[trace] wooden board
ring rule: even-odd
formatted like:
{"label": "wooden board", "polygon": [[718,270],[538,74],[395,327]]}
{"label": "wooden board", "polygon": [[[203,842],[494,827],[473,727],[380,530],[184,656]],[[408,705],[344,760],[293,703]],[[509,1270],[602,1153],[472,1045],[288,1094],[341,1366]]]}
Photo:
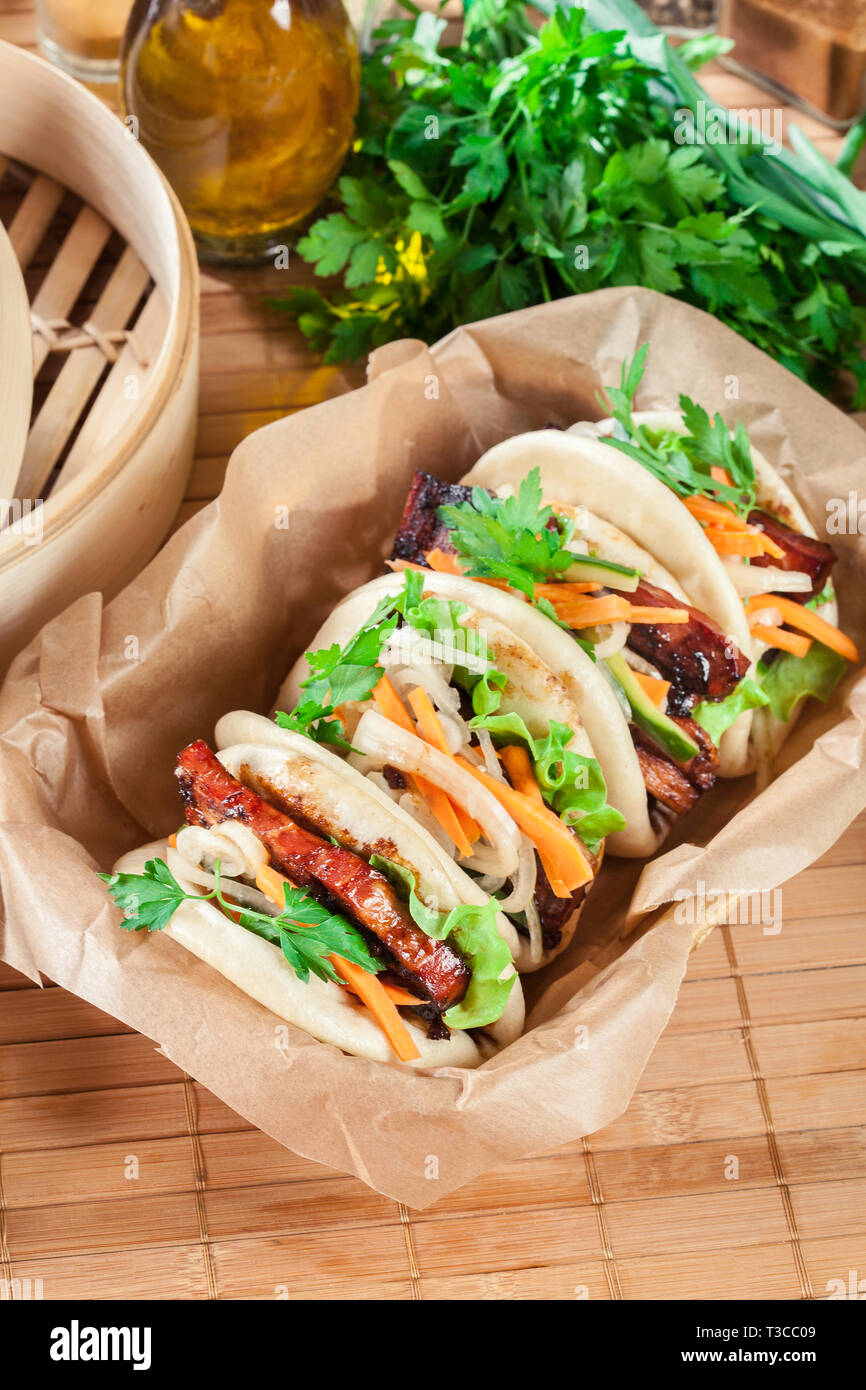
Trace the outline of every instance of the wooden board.
{"label": "wooden board", "polygon": [[[866,921],[866,823],[863,816],[824,859],[784,887],[782,933],[766,937],[756,925],[718,929],[692,958],[679,1002],[625,1116],[588,1140],[508,1165],[419,1214],[279,1147],[160,1056],[151,1042],[55,986],[40,990],[2,966],[0,977],[0,1279],[27,1281],[46,1298],[240,1299],[613,1299],[824,1298],[866,1265]],[[195,466],[179,523],[216,495],[233,445],[258,426],[364,380],[362,368],[324,369],[260,299],[285,287],[285,272],[268,271],[203,276],[201,414]],[[752,107],[770,100],[727,73],[716,75],[713,94],[732,105]],[[25,0],[13,0],[0,19],[0,36],[32,44],[32,21]],[[799,116],[829,153],[836,138]]]}

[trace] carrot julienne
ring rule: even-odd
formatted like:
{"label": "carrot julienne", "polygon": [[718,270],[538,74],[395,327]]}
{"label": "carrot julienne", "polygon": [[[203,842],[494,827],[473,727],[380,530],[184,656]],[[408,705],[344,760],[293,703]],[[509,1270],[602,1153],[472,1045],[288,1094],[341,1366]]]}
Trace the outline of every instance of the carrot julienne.
{"label": "carrot julienne", "polygon": [[462,575],[463,571],[459,561],[455,554],[442,551],[439,547],[435,547],[425,554],[425,558],[430,568],[434,571],[456,575]]}
{"label": "carrot julienne", "polygon": [[670,682],[657,677],[650,676],[638,671],[633,671],[634,677],[657,708],[662,706],[670,688]]}
{"label": "carrot julienne", "polygon": [[753,636],[773,647],[799,657],[804,657],[812,646],[813,638],[792,632],[780,627],[772,625],[754,624],[750,630]]}
{"label": "carrot julienne", "polygon": [[720,503],[709,498],[699,495],[694,496],[683,499],[684,505],[695,518],[711,526],[736,531],[742,531],[747,529],[747,524],[734,511]]}
{"label": "carrot julienne", "polygon": [[[543,809],[546,806],[526,749],[519,745],[508,745],[499,751],[499,756],[507,771],[513,787]],[[554,896],[565,899],[572,895],[566,883],[556,876],[555,867],[549,855],[543,855],[539,850],[539,857]]]}
{"label": "carrot julienne", "polygon": [[784,555],[783,549],[759,528],[751,525],[727,506],[704,496],[694,496],[683,500],[688,511],[705,527],[705,533],[719,554],[741,555],[752,558],[765,554],[781,560]]}
{"label": "carrot julienne", "polygon": [[[409,780],[426,803],[435,819],[458,849],[463,858],[472,854],[472,842],[466,832],[456,808],[444,791],[426,779],[411,773]],[[417,731],[409,715],[387,675],[383,675],[373,692],[373,698],[383,715],[405,731],[415,735]]]}
{"label": "carrot julienne", "polygon": [[[334,953],[329,957],[336,970],[371,1013],[385,1034],[398,1057],[404,1061],[419,1059],[420,1053],[398,1013],[396,1005],[388,995],[385,988],[375,975]],[[259,867],[256,876],[257,887],[277,906],[283,907],[285,902],[283,887],[289,880],[269,865]]]}
{"label": "carrot julienne", "polygon": [[549,599],[558,617],[572,628],[594,626],[621,621],[632,623],[680,624],[689,622],[689,612],[683,608],[668,608],[634,605],[620,595],[607,595],[597,598],[590,596],[572,596],[555,592],[571,586],[563,585],[536,586],[542,596]]}
{"label": "carrot julienne", "polygon": [[570,896],[576,888],[592,879],[592,870],[574,834],[555,814],[526,795],[473,765],[465,758],[458,755],[455,759],[456,763],[475,778],[496,798],[534,845],[556,896]]}
{"label": "carrot julienne", "polygon": [[499,751],[499,756],[507,772],[512,785],[521,794],[527,796],[539,806],[545,806],[542,794],[533,770],[527,750],[520,745],[507,745]]}
{"label": "carrot julienne", "polygon": [[[408,698],[417,722],[418,731],[423,739],[440,752],[450,757],[451,751],[443,727],[427,692],[423,687],[416,687],[409,694]],[[457,803],[452,801],[453,808],[464,833],[471,846],[481,837],[481,830],[476,821]]]}
{"label": "carrot julienne", "polygon": [[775,608],[782,616],[784,622],[808,635],[850,661],[859,662],[858,649],[848,636],[822,618],[813,610],[782,595],[769,593],[750,597],[745,604],[747,614],[751,615],[765,608]]}

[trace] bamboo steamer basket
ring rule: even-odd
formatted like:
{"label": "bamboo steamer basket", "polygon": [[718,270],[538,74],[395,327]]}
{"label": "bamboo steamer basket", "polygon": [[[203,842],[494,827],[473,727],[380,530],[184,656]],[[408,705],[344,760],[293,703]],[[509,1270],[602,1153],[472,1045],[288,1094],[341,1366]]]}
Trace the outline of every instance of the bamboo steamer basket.
{"label": "bamboo steamer basket", "polygon": [[29,426],[32,401],[31,331],[29,302],[23,277],[15,252],[2,224],[0,222],[0,419],[3,423],[0,439],[0,497],[12,497],[17,483]]}
{"label": "bamboo steamer basket", "polygon": [[[0,493],[0,672],[43,624],[84,593],[97,590],[110,598],[137,574],[157,550],[176,516],[191,468],[197,416],[198,362],[198,269],[191,233],[168,183],[126,126],[86,89],[38,57],[0,41],[0,213],[29,290],[32,343],[25,350],[35,400],[13,492]],[[0,326],[12,322],[14,290],[0,250]],[[10,470],[0,454],[0,479],[7,487]],[[21,392],[26,390],[19,362],[14,374]]]}

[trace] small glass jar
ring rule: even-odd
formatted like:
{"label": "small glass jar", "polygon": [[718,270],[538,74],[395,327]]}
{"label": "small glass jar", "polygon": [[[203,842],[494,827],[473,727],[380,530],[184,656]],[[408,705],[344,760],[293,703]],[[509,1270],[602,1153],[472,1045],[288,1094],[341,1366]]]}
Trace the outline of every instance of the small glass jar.
{"label": "small glass jar", "polygon": [[161,167],[181,200],[203,259],[246,262],[262,259],[287,244],[287,231],[315,208],[337,175],[352,140],[359,93],[359,54],[355,36],[341,0],[135,0],[124,39],[122,75],[123,104],[132,129]]}
{"label": "small glass jar", "polygon": [[133,0],[101,0],[95,5],[92,0],[35,0],[37,45],[42,55],[84,83],[116,82],[119,77],[121,40]]}

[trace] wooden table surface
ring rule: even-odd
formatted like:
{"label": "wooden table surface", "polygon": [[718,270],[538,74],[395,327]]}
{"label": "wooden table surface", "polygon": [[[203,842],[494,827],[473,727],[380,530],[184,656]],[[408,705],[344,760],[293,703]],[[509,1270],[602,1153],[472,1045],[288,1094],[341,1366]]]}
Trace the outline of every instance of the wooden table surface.
{"label": "wooden table surface", "polygon": [[[866,821],[863,816],[824,859],[784,887],[782,933],[767,937],[758,926],[721,927],[692,958],[676,1009],[625,1116],[588,1140],[508,1165],[419,1214],[371,1191],[358,1181],[299,1158],[268,1139],[162,1057],[151,1042],[50,983],[43,991],[0,965],[0,1276],[47,1298],[600,1299],[824,1298],[854,1285],[866,1266],[866,1034],[863,1023],[866,976]],[[262,306],[262,293],[284,289],[287,272],[203,273],[201,408],[195,466],[178,525],[218,492],[231,449],[253,429],[318,401],[343,383],[309,353],[299,335]],[[721,70],[707,81],[715,97],[737,108],[770,105],[770,97]],[[33,47],[30,3],[6,0],[0,6],[0,36]],[[815,121],[795,118],[829,154],[838,141]],[[341,374],[351,386],[364,381],[361,367]]]}

